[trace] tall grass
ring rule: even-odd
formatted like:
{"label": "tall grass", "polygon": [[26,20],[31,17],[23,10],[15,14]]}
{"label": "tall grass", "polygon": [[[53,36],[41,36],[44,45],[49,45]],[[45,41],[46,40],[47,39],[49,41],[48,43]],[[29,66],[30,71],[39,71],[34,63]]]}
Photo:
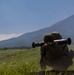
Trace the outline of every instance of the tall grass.
{"label": "tall grass", "polygon": [[[36,75],[35,72],[39,72],[40,70],[39,59],[40,61],[40,52],[39,48],[34,48],[36,49],[25,49],[19,50],[21,49],[11,50],[7,50],[3,51],[5,50],[0,50],[0,75]],[[73,65],[69,67],[69,70],[74,70],[74,65]],[[49,75],[62,75],[60,74],[52,74],[52,73]],[[74,59],[73,60],[74,62]]]}
{"label": "tall grass", "polygon": [[39,60],[39,50],[29,49],[31,50],[24,49],[22,50],[7,50],[3,51],[5,50],[0,50],[0,75],[30,75],[30,73],[34,72],[39,70],[39,62],[38,64]]}
{"label": "tall grass", "polygon": [[20,62],[22,63],[16,62],[18,63],[9,63],[11,64],[7,63],[4,63],[0,65],[0,75],[29,75],[33,72],[36,72],[37,70],[37,66],[32,63],[28,63]]}

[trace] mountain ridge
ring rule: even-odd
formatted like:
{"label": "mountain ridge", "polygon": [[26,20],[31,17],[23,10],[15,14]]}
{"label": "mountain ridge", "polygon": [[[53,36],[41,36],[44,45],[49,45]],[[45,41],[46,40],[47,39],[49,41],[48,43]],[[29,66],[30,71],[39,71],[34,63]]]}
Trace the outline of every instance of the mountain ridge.
{"label": "mountain ridge", "polygon": [[54,31],[57,31],[61,33],[64,39],[65,38],[71,37],[72,39],[72,45],[74,42],[74,34],[73,36],[74,28],[73,30],[74,26],[74,15],[73,15],[69,17],[64,19],[65,20],[62,20],[56,23],[49,27],[48,27],[35,31],[24,34],[16,38],[12,38],[7,40],[1,41],[0,42],[0,47],[16,47],[25,46],[29,46],[30,47],[33,41],[34,42],[38,42],[43,41],[43,38],[45,34],[48,34]]}

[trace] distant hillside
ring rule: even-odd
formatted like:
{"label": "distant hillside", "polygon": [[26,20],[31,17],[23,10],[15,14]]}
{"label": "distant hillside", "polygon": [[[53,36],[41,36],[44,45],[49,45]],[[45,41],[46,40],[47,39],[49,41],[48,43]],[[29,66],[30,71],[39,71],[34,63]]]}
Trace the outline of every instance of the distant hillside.
{"label": "distant hillside", "polygon": [[44,35],[54,31],[58,31],[62,34],[63,38],[66,38],[71,37],[73,45],[74,43],[74,15],[73,15],[69,17],[59,22],[58,22],[50,27],[49,27],[36,31],[24,34],[16,38],[8,39],[10,40],[0,41],[0,47],[13,47],[26,46],[31,46],[32,42],[34,41],[35,42],[39,42],[43,40],[43,37]]}

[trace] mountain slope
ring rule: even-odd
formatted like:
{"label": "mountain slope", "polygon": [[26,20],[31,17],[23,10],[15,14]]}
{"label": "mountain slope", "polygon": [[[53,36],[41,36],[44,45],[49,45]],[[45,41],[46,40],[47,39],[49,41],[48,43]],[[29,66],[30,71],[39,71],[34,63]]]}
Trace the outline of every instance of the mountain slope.
{"label": "mountain slope", "polygon": [[10,40],[0,41],[0,47],[13,47],[26,46],[31,46],[32,42],[34,41],[35,42],[39,42],[43,40],[44,35],[54,31],[58,31],[62,34],[63,38],[66,38],[71,37],[72,41],[73,44],[74,42],[74,15],[73,15],[69,17],[59,22],[58,22],[50,27],[49,27],[36,31],[24,34],[16,38],[8,39]]}

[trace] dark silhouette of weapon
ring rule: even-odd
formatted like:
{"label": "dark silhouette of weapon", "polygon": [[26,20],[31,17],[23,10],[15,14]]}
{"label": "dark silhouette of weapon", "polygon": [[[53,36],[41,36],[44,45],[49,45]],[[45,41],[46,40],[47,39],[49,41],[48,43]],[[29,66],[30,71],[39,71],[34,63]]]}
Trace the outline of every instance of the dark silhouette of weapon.
{"label": "dark silhouette of weapon", "polygon": [[[62,39],[54,40],[54,42],[57,42],[59,44],[66,44],[70,45],[71,43],[71,38],[66,38],[68,39]],[[44,42],[33,42],[32,45],[33,48],[37,47],[45,45],[44,44]]]}

